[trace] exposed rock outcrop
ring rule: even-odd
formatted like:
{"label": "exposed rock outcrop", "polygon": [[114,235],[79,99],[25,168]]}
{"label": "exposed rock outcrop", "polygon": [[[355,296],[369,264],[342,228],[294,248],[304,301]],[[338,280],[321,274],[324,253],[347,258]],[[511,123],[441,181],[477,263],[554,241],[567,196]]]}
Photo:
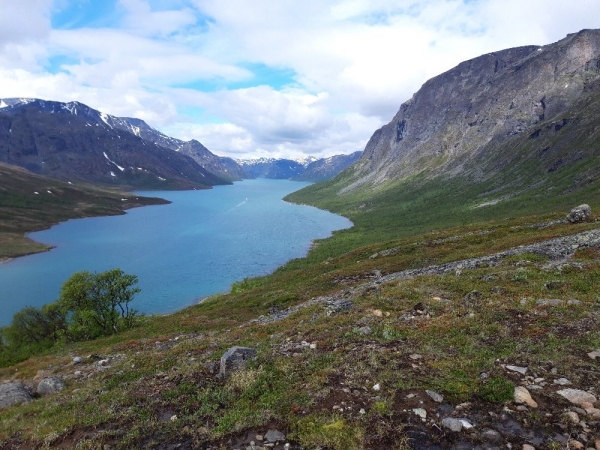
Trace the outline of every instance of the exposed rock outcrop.
{"label": "exposed rock outcrop", "polygon": [[572,209],[567,216],[567,220],[572,223],[580,223],[590,221],[592,212],[590,206],[586,204],[582,204]]}
{"label": "exposed rock outcrop", "polygon": [[4,408],[20,403],[27,403],[31,401],[32,397],[25,385],[19,382],[11,382],[7,383],[0,384],[0,408]]}
{"label": "exposed rock outcrop", "polygon": [[[402,105],[392,121],[375,132],[366,146],[363,156],[355,166],[353,181],[339,192],[344,193],[362,185],[376,185],[386,181],[402,179],[420,173],[455,175],[467,171],[472,179],[482,179],[506,166],[515,155],[502,149],[514,149],[528,142],[533,144],[547,135],[558,135],[574,125],[579,119],[571,109],[574,104],[594,94],[598,88],[600,52],[600,30],[584,30],[555,43],[544,46],[527,46],[490,53],[464,62],[452,69],[427,81],[413,97]],[[568,155],[551,145],[534,149],[538,167],[545,173],[551,173],[576,160],[581,160],[585,152]],[[491,152],[496,154],[492,161],[488,161]]]}

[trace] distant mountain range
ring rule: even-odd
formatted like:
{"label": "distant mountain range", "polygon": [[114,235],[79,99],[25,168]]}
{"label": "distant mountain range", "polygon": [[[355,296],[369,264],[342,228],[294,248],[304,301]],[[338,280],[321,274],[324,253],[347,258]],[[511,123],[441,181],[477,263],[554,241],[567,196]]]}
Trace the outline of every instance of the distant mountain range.
{"label": "distant mountain range", "polygon": [[[111,116],[78,102],[66,103],[26,98],[0,99],[0,162],[19,166],[37,174],[68,181],[81,181],[134,188],[155,189],[200,189],[250,178],[299,179],[306,181],[317,181],[333,176],[345,167],[343,163],[329,164],[312,156],[298,160],[274,159],[245,160],[237,162],[231,158],[216,156],[197,140],[185,141],[170,137],[151,127],[141,119]],[[321,161],[324,166],[312,175],[312,165]],[[341,155],[338,161],[347,161],[347,156]]]}
{"label": "distant mountain range", "polygon": [[243,168],[246,173],[255,178],[288,179],[299,181],[318,182],[330,179],[351,165],[359,159],[362,153],[361,151],[348,155],[340,155],[318,159],[311,156],[303,158],[293,159],[283,159],[265,158],[246,160],[237,160],[236,162]]}

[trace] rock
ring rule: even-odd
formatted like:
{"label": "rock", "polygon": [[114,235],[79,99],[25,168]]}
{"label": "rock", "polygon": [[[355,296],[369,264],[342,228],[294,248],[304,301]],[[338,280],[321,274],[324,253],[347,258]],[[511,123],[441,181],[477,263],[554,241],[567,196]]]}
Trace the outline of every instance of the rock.
{"label": "rock", "polygon": [[482,293],[476,290],[473,290],[468,293],[463,297],[463,301],[466,306],[471,307],[477,306],[480,302],[482,298]]}
{"label": "rock", "polygon": [[427,395],[431,398],[436,402],[441,403],[444,399],[444,397],[440,394],[434,391],[428,390],[426,390]]}
{"label": "rock", "polygon": [[595,419],[600,419],[600,409],[596,408],[586,408],[585,410],[586,414],[590,415],[591,416]]}
{"label": "rock", "polygon": [[257,353],[255,349],[251,348],[234,346],[226,351],[220,359],[220,368],[219,377],[227,377],[232,372],[245,368],[249,360],[256,358]]}
{"label": "rock", "polygon": [[561,378],[554,380],[554,384],[563,385],[568,385],[572,384],[568,379],[564,378]]}
{"label": "rock", "polygon": [[596,450],[600,450],[600,439],[599,439],[595,441],[595,446]]}
{"label": "rock", "polygon": [[572,411],[569,411],[565,413],[565,417],[567,417],[571,423],[578,424],[580,421],[579,417],[577,413]]}
{"label": "rock", "polygon": [[381,389],[381,387],[379,383],[376,384],[371,388],[375,391],[380,391]]}
{"label": "rock", "polygon": [[356,331],[360,334],[364,335],[368,335],[372,334],[372,330],[371,327],[367,326],[362,326],[364,327],[357,328]]}
{"label": "rock", "polygon": [[585,448],[583,444],[580,442],[576,440],[569,440],[568,443],[568,448],[571,449],[577,450],[581,450]]}
{"label": "rock", "polygon": [[36,390],[39,395],[44,395],[53,394],[61,391],[66,388],[65,384],[62,380],[57,377],[47,377],[42,380],[38,385]]}
{"label": "rock", "polygon": [[596,358],[600,358],[600,349],[597,349],[587,354],[591,359],[595,360]]}
{"label": "rock", "polygon": [[413,360],[417,360],[422,358],[422,355],[418,354],[413,354],[409,355],[409,358]]}
{"label": "rock", "polygon": [[506,368],[508,370],[520,373],[524,375],[527,372],[528,368],[524,367],[517,366],[511,365],[507,365]]}
{"label": "rock", "polygon": [[567,220],[571,223],[580,223],[590,221],[592,212],[590,206],[586,204],[582,204],[572,209],[567,216]]}
{"label": "rock", "polygon": [[560,299],[539,299],[536,301],[536,305],[541,306],[560,306],[562,305],[566,302]]}
{"label": "rock", "polygon": [[82,358],[78,356],[73,358],[73,365],[78,364],[82,362]]}
{"label": "rock", "polygon": [[497,431],[492,429],[487,428],[482,431],[481,435],[484,440],[489,442],[498,443],[502,442],[503,439],[501,434]]}
{"label": "rock", "polygon": [[521,386],[516,386],[514,393],[514,402],[521,404],[525,404],[530,407],[537,408],[538,404],[532,398],[529,392],[525,387]]}
{"label": "rock", "polygon": [[427,415],[427,411],[425,409],[421,408],[417,408],[413,409],[413,411],[415,414],[423,419],[426,419]]}
{"label": "rock", "polygon": [[275,430],[269,430],[265,435],[264,437],[267,442],[271,442],[284,441],[286,438],[285,434],[279,431]]}
{"label": "rock", "polygon": [[4,408],[20,403],[26,403],[31,402],[32,398],[29,392],[26,387],[22,383],[18,382],[12,382],[8,383],[0,384],[0,409]]}
{"label": "rock", "polygon": [[585,391],[580,390],[576,389],[566,389],[557,391],[557,393],[572,403],[578,405],[588,402],[594,404],[597,400],[595,396]]}
{"label": "rock", "polygon": [[454,418],[444,418],[441,423],[445,427],[454,432],[459,432],[462,430],[463,426],[462,422],[458,419]]}
{"label": "rock", "polygon": [[327,301],[325,307],[326,311],[326,315],[329,316],[335,315],[339,313],[344,312],[352,308],[353,304],[351,301],[342,299],[340,300],[333,300]]}
{"label": "rock", "polygon": [[463,427],[463,428],[468,429],[474,428],[474,425],[470,423],[467,419],[459,419]]}
{"label": "rock", "polygon": [[535,447],[531,445],[527,444],[523,444],[522,449],[523,450],[535,450]]}

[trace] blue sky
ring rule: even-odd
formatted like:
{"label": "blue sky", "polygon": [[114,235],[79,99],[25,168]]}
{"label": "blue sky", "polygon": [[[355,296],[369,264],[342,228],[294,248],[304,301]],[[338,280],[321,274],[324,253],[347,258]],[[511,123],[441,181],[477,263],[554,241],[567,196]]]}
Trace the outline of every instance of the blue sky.
{"label": "blue sky", "polygon": [[48,0],[0,0],[0,97],[34,97],[62,101],[77,100],[109,114],[142,118],[159,130],[182,139],[197,139],[217,154],[240,158],[267,157],[325,156],[362,150],[373,132],[391,119],[397,110],[425,81],[465,60],[488,52],[521,45],[551,43],[583,28],[598,28],[600,0],[580,0],[571,3],[540,0],[302,0]]}

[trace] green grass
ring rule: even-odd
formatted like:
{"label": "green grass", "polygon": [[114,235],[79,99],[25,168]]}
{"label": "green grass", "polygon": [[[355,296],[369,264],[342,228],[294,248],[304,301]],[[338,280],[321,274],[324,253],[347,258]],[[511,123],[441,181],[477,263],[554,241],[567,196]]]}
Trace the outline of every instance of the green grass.
{"label": "green grass", "polygon": [[[167,317],[146,317],[140,327],[112,337],[51,350],[49,354],[0,370],[0,376],[30,379],[41,369],[72,377],[75,370],[89,370],[93,362],[70,366],[71,355],[124,355],[106,370],[81,378],[68,378],[68,391],[24,405],[0,411],[0,443],[9,438],[36,445],[47,441],[56,446],[77,430],[93,430],[80,444],[84,449],[106,444],[127,448],[187,440],[200,446],[254,430],[264,432],[272,422],[306,447],[361,448],[371,444],[375,422],[379,439],[403,445],[398,413],[407,392],[430,389],[440,392],[450,403],[479,402],[486,411],[511,399],[514,380],[506,377],[498,362],[524,364],[541,374],[549,360],[575,383],[587,372],[579,371],[586,363],[578,355],[600,347],[600,332],[594,324],[600,315],[600,304],[596,290],[600,274],[600,251],[590,248],[575,255],[582,265],[547,268],[547,259],[528,254],[507,258],[499,265],[438,276],[423,276],[385,284],[352,299],[354,306],[345,313],[327,315],[322,305],[303,309],[283,321],[265,326],[247,323],[277,305],[282,309],[313,297],[339,291],[362,282],[352,277],[371,273],[374,268],[400,270],[420,264],[453,260],[588,229],[595,224],[559,225],[541,230],[527,226],[533,220],[544,222],[553,216],[487,223],[483,228],[473,225],[366,246],[305,269],[286,267],[265,278],[245,281],[236,293],[221,295]],[[227,380],[217,380],[203,365],[215,361],[231,345],[247,345],[260,349],[257,363]],[[578,298],[580,306],[538,307],[534,299],[549,298]],[[333,405],[350,399],[341,389],[346,387],[357,404],[349,412],[331,409]],[[474,289],[482,293],[477,307],[464,302],[463,297]],[[373,400],[370,392],[374,383],[381,383],[380,400]],[[368,336],[355,331],[366,324],[373,330]],[[420,302],[427,315],[415,315],[413,308]],[[301,346],[301,340],[316,344],[316,350]],[[401,250],[371,258],[373,254],[392,249]],[[159,351],[156,342],[173,344]],[[421,354],[422,359],[412,360],[410,354]],[[485,240],[475,231],[485,229]],[[545,284],[554,281],[551,294]],[[27,428],[20,418],[27,414]]]}
{"label": "green grass", "polygon": [[[356,192],[343,198],[331,195],[350,174],[339,179],[310,187],[290,197],[346,214],[356,224],[352,229],[336,232],[332,238],[317,241],[307,258],[293,260],[268,276],[246,279],[232,285],[232,290],[169,316],[145,317],[136,328],[114,336],[48,350],[45,354],[0,370],[0,378],[30,380],[39,373],[55,373],[67,379],[68,390],[23,406],[0,410],[0,446],[8,442],[24,446],[67,446],[72,436],[79,436],[80,448],[98,448],[107,444],[119,448],[150,448],[169,443],[200,447],[226,445],[229,440],[275,427],[306,448],[354,449],[375,447],[408,448],[402,423],[414,406],[407,404],[407,394],[433,389],[454,406],[468,400],[487,416],[490,410],[500,414],[504,403],[510,400],[516,380],[502,369],[501,364],[526,365],[538,375],[550,377],[548,361],[575,384],[589,382],[589,364],[581,355],[600,347],[600,302],[597,287],[600,282],[600,251],[591,248],[577,253],[575,265],[554,266],[544,257],[528,253],[503,259],[498,265],[442,275],[419,276],[381,284],[357,294],[352,289],[383,274],[484,255],[598,227],[596,222],[575,225],[558,224],[542,229],[530,225],[564,218],[570,208],[584,201],[598,207],[594,182],[577,191],[546,199],[541,188],[489,207],[472,209],[472,205],[485,199],[485,183],[464,185],[461,180],[415,179],[380,187],[374,195]],[[226,380],[218,379],[208,369],[233,344],[258,348],[258,361]],[[322,303],[301,309],[284,320],[263,326],[250,321],[275,310],[283,310],[320,296],[347,297],[353,304],[349,310],[330,315]],[[96,371],[91,360],[73,367],[72,356],[95,354],[120,357],[104,371]],[[539,306],[535,300],[545,298],[578,299],[581,305]],[[566,189],[569,179],[555,179],[555,189]],[[481,295],[464,298],[475,289]],[[377,382],[382,388],[376,394],[372,388]],[[358,331],[367,325],[372,333]]]}

